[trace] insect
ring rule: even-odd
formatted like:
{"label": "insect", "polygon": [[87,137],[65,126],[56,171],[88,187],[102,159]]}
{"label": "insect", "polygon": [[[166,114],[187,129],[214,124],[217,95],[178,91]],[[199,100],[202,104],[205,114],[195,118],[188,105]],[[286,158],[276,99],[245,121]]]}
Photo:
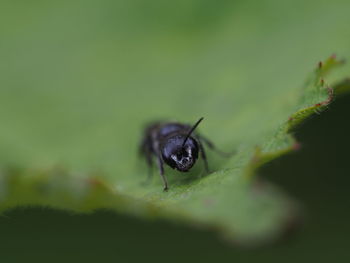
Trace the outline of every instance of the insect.
{"label": "insect", "polygon": [[169,190],[167,178],[166,179],[164,172],[164,163],[172,168],[181,172],[188,172],[194,165],[200,154],[204,162],[204,166],[207,173],[209,173],[209,168],[207,159],[203,144],[204,143],[211,149],[222,155],[227,157],[231,155],[231,153],[224,153],[217,149],[212,142],[201,135],[194,132],[203,119],[202,117],[192,126],[175,122],[156,122],[151,124],[145,129],[143,138],[140,145],[140,153],[146,160],[149,170],[149,179],[152,175],[153,158],[155,158],[158,166],[160,175],[163,181],[165,191]]}

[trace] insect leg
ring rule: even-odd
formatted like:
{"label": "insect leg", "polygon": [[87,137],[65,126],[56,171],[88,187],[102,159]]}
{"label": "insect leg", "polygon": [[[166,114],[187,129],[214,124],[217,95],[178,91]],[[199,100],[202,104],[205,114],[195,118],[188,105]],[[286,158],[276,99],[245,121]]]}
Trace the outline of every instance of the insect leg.
{"label": "insect leg", "polygon": [[165,177],[164,172],[163,162],[160,155],[158,153],[158,163],[160,175],[163,181],[164,189],[162,190],[167,191],[169,189],[168,186],[167,178]]}
{"label": "insect leg", "polygon": [[148,182],[150,182],[152,178],[153,175],[152,170],[153,164],[152,160],[152,156],[150,152],[148,152],[144,155],[146,156],[146,160],[148,168],[147,181]]}
{"label": "insect leg", "polygon": [[206,155],[205,150],[202,144],[200,138],[198,141],[200,152],[201,155],[203,159],[206,172],[207,173],[209,173],[209,167]]}
{"label": "insect leg", "polygon": [[153,174],[152,171],[153,164],[152,159],[152,155],[151,146],[148,138],[144,138],[144,139],[141,144],[139,150],[139,154],[143,156],[145,158],[148,168],[148,172],[147,181],[145,182],[149,182],[151,179]]}
{"label": "insect leg", "polygon": [[200,140],[204,142],[209,148],[218,154],[224,157],[228,157],[232,156],[235,152],[231,152],[231,153],[224,152],[216,148],[216,146],[208,139],[202,136],[197,136],[199,139]]}

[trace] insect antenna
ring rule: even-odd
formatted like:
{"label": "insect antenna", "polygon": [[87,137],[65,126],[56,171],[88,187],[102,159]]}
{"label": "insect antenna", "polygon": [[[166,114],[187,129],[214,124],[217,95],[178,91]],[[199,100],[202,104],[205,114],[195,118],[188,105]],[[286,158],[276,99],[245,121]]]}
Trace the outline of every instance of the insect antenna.
{"label": "insect antenna", "polygon": [[183,142],[182,146],[183,148],[188,139],[191,135],[193,132],[204,118],[202,116],[193,126],[189,132],[188,133],[184,141]]}

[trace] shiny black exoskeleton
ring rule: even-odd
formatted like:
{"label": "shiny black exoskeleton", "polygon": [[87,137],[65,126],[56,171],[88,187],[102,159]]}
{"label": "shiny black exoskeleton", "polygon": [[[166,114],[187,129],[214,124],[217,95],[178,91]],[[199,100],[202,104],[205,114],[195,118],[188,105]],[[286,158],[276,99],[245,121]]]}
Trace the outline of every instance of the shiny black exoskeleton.
{"label": "shiny black exoskeleton", "polygon": [[164,191],[168,190],[168,183],[164,173],[164,169],[163,164],[165,163],[172,168],[182,172],[188,172],[193,166],[198,158],[199,153],[204,161],[205,168],[207,172],[209,171],[208,164],[202,142],[207,144],[206,145],[210,148],[225,156],[229,156],[230,155],[217,150],[213,144],[207,139],[193,132],[204,118],[200,118],[194,126],[173,122],[159,122],[149,125],[146,129],[140,148],[140,153],[145,157],[150,170],[149,176],[151,174],[151,170],[153,163],[152,157],[154,156],[157,160],[158,165],[164,185]]}

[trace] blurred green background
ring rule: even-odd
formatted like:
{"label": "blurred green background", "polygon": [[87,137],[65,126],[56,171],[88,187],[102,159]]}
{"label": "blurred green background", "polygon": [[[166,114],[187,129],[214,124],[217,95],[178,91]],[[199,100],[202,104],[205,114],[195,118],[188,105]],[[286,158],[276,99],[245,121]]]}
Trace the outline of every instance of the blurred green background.
{"label": "blurred green background", "polygon": [[[191,122],[204,115],[208,121],[203,131],[219,145],[250,149],[261,143],[293,112],[305,77],[318,61],[334,53],[346,58],[350,58],[350,2],[345,0],[327,1],[219,1],[197,0],[163,1],[124,0],[82,1],[41,1],[1,0],[0,6],[0,166],[45,167],[58,164],[75,171],[103,170],[106,181],[115,183],[117,177],[120,188],[129,189],[142,175],[135,152],[142,125],[148,121],[160,118],[171,118]],[[85,259],[119,258],[126,262],[143,260],[182,261],[199,259],[203,261],[246,260],[267,262],[272,259],[287,262],[316,260],[326,262],[335,257],[349,259],[346,252],[347,232],[346,156],[348,145],[347,119],[349,99],[340,100],[327,112],[309,121],[297,134],[304,147],[301,151],[273,162],[262,169],[260,175],[274,182],[299,200],[305,211],[305,225],[298,233],[266,248],[240,250],[218,240],[214,233],[193,230],[163,222],[142,222],[108,212],[101,212],[90,216],[72,215],[40,208],[9,211],[0,218],[2,256],[9,262],[17,256],[23,260],[38,253],[53,260],[69,255],[72,260],[81,257]],[[350,71],[349,63],[329,81]],[[155,181],[152,189],[159,190],[159,182]],[[231,167],[236,164],[231,160],[225,167]]]}

